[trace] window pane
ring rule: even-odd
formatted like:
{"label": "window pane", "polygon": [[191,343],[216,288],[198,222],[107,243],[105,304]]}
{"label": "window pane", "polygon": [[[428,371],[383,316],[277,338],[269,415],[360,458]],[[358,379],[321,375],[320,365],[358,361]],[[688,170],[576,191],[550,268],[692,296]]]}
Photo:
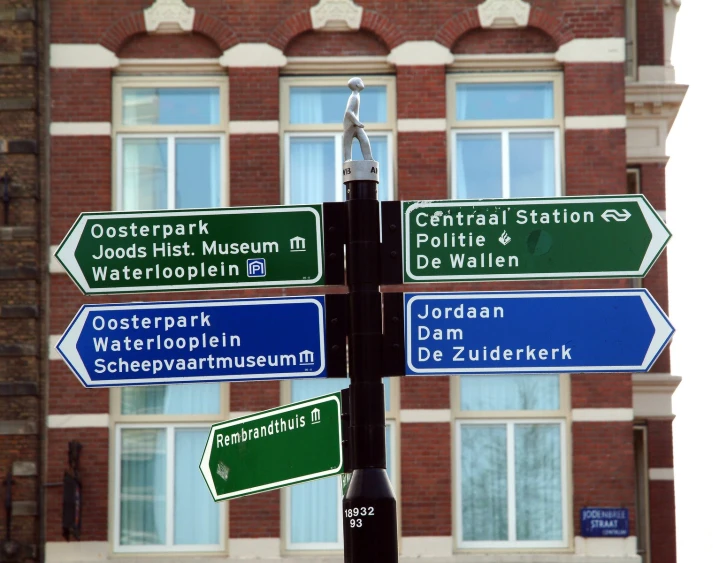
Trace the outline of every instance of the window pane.
{"label": "window pane", "polygon": [[456,120],[501,120],[524,119],[552,119],[554,115],[553,90],[553,83],[549,82],[542,83],[500,83],[456,84]]}
{"label": "window pane", "polygon": [[336,201],[336,189],[344,189],[337,180],[340,176],[338,164],[335,157],[336,137],[302,137],[296,136],[290,138],[290,204],[301,204],[318,203],[326,201]]}
{"label": "window pane", "polygon": [[460,398],[461,410],[485,411],[512,410],[556,410],[560,409],[559,398],[559,375],[543,375],[488,375],[460,376]]}
{"label": "window pane", "polygon": [[508,540],[507,468],[506,425],[461,425],[461,486],[463,541]]}
{"label": "window pane", "polygon": [[175,168],[176,190],[176,209],[186,208],[218,207],[220,203],[221,182],[220,177],[220,138],[177,138],[176,143],[176,164]]}
{"label": "window pane", "polygon": [[159,209],[164,209],[168,208],[167,197],[167,177],[168,171],[167,138],[123,138],[122,143],[122,209],[128,211]]}
{"label": "window pane", "polygon": [[337,392],[348,387],[350,383],[350,379],[344,378],[324,378],[320,379],[313,379],[307,380],[301,379],[292,381],[292,402],[298,402]]}
{"label": "window pane", "polygon": [[[389,166],[388,143],[388,138],[384,136],[369,135],[369,139],[374,159],[379,162],[379,176],[378,193],[380,201],[391,200],[391,187],[389,184]],[[352,147],[353,151],[352,155],[354,160],[364,160],[358,140],[354,139]]]}
{"label": "window pane", "polygon": [[302,543],[330,543],[334,544],[338,542],[338,531],[337,514],[340,507],[340,501],[339,492],[340,486],[338,477],[330,477],[296,485],[290,488],[291,500],[291,542],[295,544]]}
{"label": "window pane", "polygon": [[220,540],[219,517],[219,508],[213,500],[204,481],[200,476],[199,466],[201,454],[204,450],[209,433],[209,429],[175,429],[175,459],[174,522],[174,544],[194,545],[207,545],[218,544]]}
{"label": "window pane", "polygon": [[[319,124],[342,123],[348,98],[351,92],[347,87],[290,87],[290,124]],[[371,86],[366,87],[361,97],[361,105],[359,115],[360,120],[365,124],[369,123],[383,123],[387,122],[386,101],[386,86]]]}
{"label": "window pane", "polygon": [[535,197],[552,196],[556,194],[555,175],[555,144],[553,132],[531,132],[527,133],[510,133],[510,177],[511,197]]}
{"label": "window pane", "polygon": [[458,199],[498,198],[502,196],[502,157],[501,134],[461,134],[456,134],[456,182],[456,194]]}
{"label": "window pane", "polygon": [[193,384],[148,386],[126,387],[121,389],[121,415],[147,415],[154,414],[175,415],[198,414],[220,414],[220,383],[195,383]]}
{"label": "window pane", "polygon": [[121,433],[120,518],[120,545],[157,545],[166,543],[166,431],[162,429],[149,429],[131,430],[123,429]]}
{"label": "window pane", "polygon": [[122,121],[124,125],[215,125],[220,123],[219,88],[124,88],[122,98]]}
{"label": "window pane", "polygon": [[562,519],[561,449],[559,424],[515,424],[515,468],[517,540],[563,540]]}

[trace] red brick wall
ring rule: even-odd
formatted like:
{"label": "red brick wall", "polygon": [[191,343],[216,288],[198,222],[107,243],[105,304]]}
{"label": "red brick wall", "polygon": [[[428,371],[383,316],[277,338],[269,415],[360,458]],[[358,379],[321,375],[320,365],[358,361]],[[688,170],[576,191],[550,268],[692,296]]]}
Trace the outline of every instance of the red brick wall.
{"label": "red brick wall", "polygon": [[566,63],[564,70],[565,116],[599,115],[625,115],[624,69],[622,64],[609,63],[605,64],[583,63]]}
{"label": "red brick wall", "polygon": [[629,509],[630,521],[630,529],[634,529],[635,497],[633,430],[631,422],[574,422],[572,426],[573,452],[573,522],[576,535],[580,535],[580,509],[588,506],[605,507],[623,507]]}
{"label": "red brick wall", "polygon": [[451,49],[454,54],[501,54],[552,53],[557,50],[557,45],[553,38],[537,28],[528,27],[523,29],[476,29],[468,32],[461,36]]}
{"label": "red brick wall", "polygon": [[280,147],[279,136],[275,134],[263,135],[230,135],[230,206],[275,205],[282,203],[280,187]]}
{"label": "red brick wall", "polygon": [[650,481],[649,486],[650,504],[650,539],[651,559],[652,563],[676,563],[677,559],[676,550],[676,529],[674,483],[670,481]]}
{"label": "red brick wall", "polygon": [[565,195],[591,195],[622,194],[626,192],[626,176],[624,172],[626,168],[625,129],[613,129],[611,130],[566,130],[565,135]]}
{"label": "red brick wall", "polygon": [[571,408],[631,408],[633,401],[631,374],[615,374],[571,374]]}
{"label": "red brick wall", "polygon": [[76,122],[99,121],[110,122],[112,118],[111,99],[111,72],[107,69],[51,69],[52,111],[52,121],[59,122]]}
{"label": "red brick wall", "polygon": [[198,33],[190,34],[156,35],[138,34],[133,36],[123,44],[118,54],[119,58],[218,58],[222,53],[218,45],[209,38]]}
{"label": "red brick wall", "polygon": [[447,181],[446,132],[400,133],[398,137],[397,199],[401,200],[424,199],[444,199],[448,198]]}
{"label": "red brick wall", "polygon": [[397,497],[397,511],[401,515],[402,529],[402,536],[448,536],[452,534],[451,496],[452,488],[450,454],[450,423],[401,423],[401,492]]}
{"label": "red brick wall", "polygon": [[286,47],[284,51],[285,55],[290,57],[311,56],[386,56],[389,51],[385,43],[378,37],[372,33],[365,31],[351,32],[329,32],[309,31],[296,36]]}
{"label": "red brick wall", "polygon": [[663,0],[639,0],[636,2],[637,10],[637,63],[639,66],[650,65],[662,66],[664,63],[664,49],[663,4]]}
{"label": "red brick wall", "polygon": [[444,66],[402,66],[397,68],[397,115],[398,119],[411,118],[446,118],[446,104],[445,71]]}
{"label": "red brick wall", "polygon": [[230,106],[229,110],[230,120],[279,120],[279,74],[277,68],[232,68],[228,71],[230,95]]}
{"label": "red brick wall", "polygon": [[400,405],[402,409],[448,409],[450,406],[450,377],[405,377],[401,378],[400,389]]}
{"label": "red brick wall", "polygon": [[673,468],[673,451],[672,420],[647,420],[648,432],[648,464],[649,468]]}

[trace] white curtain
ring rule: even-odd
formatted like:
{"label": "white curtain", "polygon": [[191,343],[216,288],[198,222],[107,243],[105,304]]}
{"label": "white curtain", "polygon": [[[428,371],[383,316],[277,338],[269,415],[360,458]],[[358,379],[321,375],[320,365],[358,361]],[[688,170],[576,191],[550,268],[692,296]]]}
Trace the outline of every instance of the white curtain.
{"label": "white curtain", "polygon": [[167,138],[131,138],[127,137],[122,139],[122,208],[126,211],[161,209],[167,208],[167,177],[168,171]]}
{"label": "white curtain", "polygon": [[555,149],[554,132],[540,132],[510,133],[510,169],[511,197],[542,197],[555,195],[556,189],[555,166]]}
{"label": "white curtain", "polygon": [[200,474],[199,464],[209,433],[209,429],[199,429],[177,428],[175,434],[174,485],[174,545],[211,545],[218,544],[220,540],[219,506],[214,502],[204,481]]}
{"label": "white curtain", "polygon": [[317,203],[336,200],[336,180],[340,175],[336,164],[335,153],[336,136],[330,136],[293,136],[289,137],[290,149],[290,161],[289,165],[290,183],[290,204],[296,204]]}
{"label": "white curtain", "polygon": [[166,429],[123,429],[121,433],[120,518],[120,545],[152,545],[165,544],[166,538]]}
{"label": "white curtain", "polygon": [[127,415],[161,414],[168,415],[207,414],[216,414],[220,412],[220,383],[195,383],[188,384],[129,387],[122,389],[122,414]]}
{"label": "white curtain", "polygon": [[560,408],[559,391],[559,375],[539,374],[535,375],[484,375],[460,376],[460,409],[470,411],[531,410],[556,410]]}
{"label": "white curtain", "polygon": [[456,193],[458,199],[499,198],[503,196],[502,145],[502,133],[457,133],[456,138]]}

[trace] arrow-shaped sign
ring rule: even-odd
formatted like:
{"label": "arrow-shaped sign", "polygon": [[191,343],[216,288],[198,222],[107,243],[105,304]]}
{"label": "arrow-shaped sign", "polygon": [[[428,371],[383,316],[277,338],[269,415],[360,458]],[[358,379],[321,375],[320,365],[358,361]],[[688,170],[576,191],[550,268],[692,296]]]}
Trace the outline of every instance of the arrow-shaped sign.
{"label": "arrow-shaped sign", "polygon": [[671,235],[662,220],[643,195],[480,200],[424,201],[402,202],[404,240],[403,245],[404,282],[442,282],[463,281],[576,278],[644,277],[665,246]]}
{"label": "arrow-shaped sign", "polygon": [[327,368],[325,344],[325,300],[322,296],[299,297],[113,304],[109,305],[83,305],[55,347],[84,386],[100,387],[200,382],[284,379],[327,376]]}
{"label": "arrow-shaped sign", "polygon": [[57,249],[56,257],[84,294],[109,294],[191,290],[324,285],[322,205],[309,205],[110,213],[82,213]]}
{"label": "arrow-shaped sign", "polygon": [[673,335],[674,327],[646,289],[626,290],[607,290],[405,294],[406,375],[517,373],[647,372]]}
{"label": "arrow-shaped sign", "polygon": [[213,425],[200,464],[200,469],[215,501],[253,494],[342,473],[344,469],[343,460],[341,418],[341,393],[336,393],[288,405]]}

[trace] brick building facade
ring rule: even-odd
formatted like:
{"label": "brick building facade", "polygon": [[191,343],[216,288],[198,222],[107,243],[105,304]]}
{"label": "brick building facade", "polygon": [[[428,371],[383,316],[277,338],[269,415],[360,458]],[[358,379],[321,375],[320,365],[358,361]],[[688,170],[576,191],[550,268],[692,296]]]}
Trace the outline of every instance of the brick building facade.
{"label": "brick building facade", "polygon": [[0,5],[0,475],[2,502],[0,525],[3,531],[0,541],[0,561],[18,561],[42,556],[41,512],[42,504],[43,445],[45,374],[44,344],[47,340],[44,321],[48,275],[41,265],[47,258],[49,244],[41,218],[45,212],[42,194],[46,188],[47,136],[42,133],[47,121],[44,102],[47,62],[44,13],[33,0],[20,0]]}
{"label": "brick building facade", "polygon": [[[366,80],[361,114],[381,167],[381,199],[418,199],[643,193],[657,210],[664,213],[665,139],[686,90],[675,83],[669,56],[678,0],[485,0],[438,0],[411,2],[330,0],[252,1],[112,0],[50,0],[50,203],[45,220],[54,250],[80,212],[180,207],[273,205],[343,199],[337,180],[345,82],[355,74]],[[398,502],[401,558],[436,557],[436,561],[503,560],[526,551],[534,561],[596,561],[601,555],[625,562],[673,563],[676,559],[670,398],[680,379],[670,373],[668,349],[648,374],[394,378],[387,385],[388,459]],[[115,554],[154,555],[304,560],[311,554],[336,556],[342,547],[335,480],[211,505],[195,468],[210,423],[330,391],[336,382],[258,382],[152,389],[84,389],[52,347],[82,304],[307,293],[301,290],[247,291],[84,297],[56,262],[49,263],[49,345],[45,483],[62,479],[70,440],[82,443],[83,526],[80,541],[66,542],[61,535],[61,491],[45,489],[46,561],[107,560]],[[442,284],[416,288],[442,291],[646,287],[666,311],[669,303],[665,253],[645,279]],[[578,513],[585,506],[628,508],[631,532],[628,538],[583,538]],[[517,487],[525,482],[541,492],[521,497]]]}

